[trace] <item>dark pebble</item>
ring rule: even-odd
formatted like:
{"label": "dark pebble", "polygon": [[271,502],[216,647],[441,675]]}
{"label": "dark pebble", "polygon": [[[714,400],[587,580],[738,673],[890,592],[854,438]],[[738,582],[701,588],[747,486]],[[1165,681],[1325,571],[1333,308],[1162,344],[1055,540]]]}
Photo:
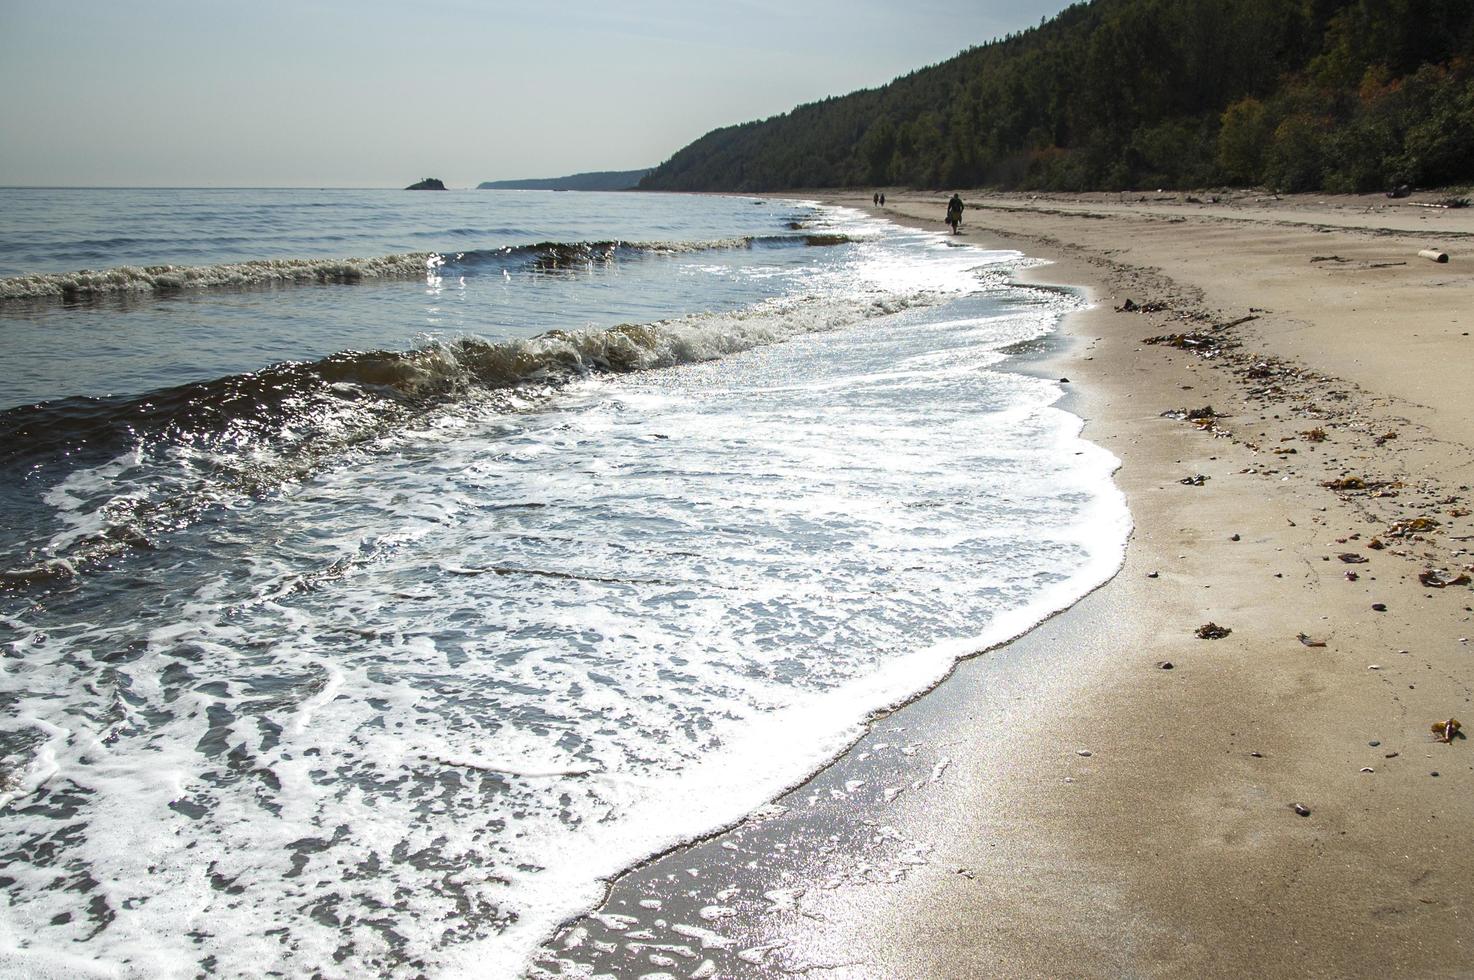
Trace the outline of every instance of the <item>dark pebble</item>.
{"label": "dark pebble", "polygon": [[1234,533],[1230,538],[1231,541],[1237,542],[1241,540],[1240,534]]}
{"label": "dark pebble", "polygon": [[1374,740],[1367,743],[1372,747],[1377,747],[1381,745],[1380,741]]}
{"label": "dark pebble", "polygon": [[1441,774],[1437,771],[1433,771],[1429,774],[1433,777],[1439,777]]}
{"label": "dark pebble", "polygon": [[1070,383],[1070,380],[1066,377],[1061,377],[1058,382],[1065,384]]}
{"label": "dark pebble", "polygon": [[1385,612],[1387,608],[1386,603],[1372,603],[1371,609],[1374,611]]}
{"label": "dark pebble", "polygon": [[1159,661],[1156,665],[1159,669],[1166,670],[1170,670],[1174,669],[1174,664],[1170,661]]}
{"label": "dark pebble", "polygon": [[1302,817],[1307,817],[1311,815],[1311,810],[1303,804],[1297,803],[1293,807],[1296,814]]}

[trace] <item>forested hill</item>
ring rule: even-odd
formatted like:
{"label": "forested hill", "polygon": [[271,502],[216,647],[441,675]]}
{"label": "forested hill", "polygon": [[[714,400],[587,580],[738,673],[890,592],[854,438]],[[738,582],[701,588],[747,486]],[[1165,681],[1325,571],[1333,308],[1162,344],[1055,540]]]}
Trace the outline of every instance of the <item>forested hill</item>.
{"label": "forested hill", "polygon": [[580,173],[561,177],[490,181],[480,183],[477,189],[504,190],[566,190],[589,191],[619,191],[634,189],[642,178],[651,172],[650,168],[632,171],[605,171]]}
{"label": "forested hill", "polygon": [[1289,190],[1367,191],[1398,184],[1443,185],[1474,180],[1474,0],[1096,0],[1074,5],[1036,28],[973,49],[880,87],[803,106],[770,119],[714,130],[678,152],[641,182],[641,189],[758,191],[808,187],[903,185],[929,188],[983,186],[1072,190],[1263,183]]}

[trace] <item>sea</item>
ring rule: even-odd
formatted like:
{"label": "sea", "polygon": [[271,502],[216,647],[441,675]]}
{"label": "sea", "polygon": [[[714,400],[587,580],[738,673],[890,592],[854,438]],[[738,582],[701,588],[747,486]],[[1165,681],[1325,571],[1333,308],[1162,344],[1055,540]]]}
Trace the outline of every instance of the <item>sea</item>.
{"label": "sea", "polygon": [[937,684],[959,660],[1012,637],[1103,583],[1119,566],[1131,525],[1109,453],[1085,440],[1060,383],[1029,366],[1083,299],[1073,291],[1018,284],[1031,259],[817,202],[755,197],[493,191],[0,189],[0,908],[0,974],[35,976],[516,976],[557,925],[599,903],[608,880],[646,857],[739,820],[840,754],[875,715]]}

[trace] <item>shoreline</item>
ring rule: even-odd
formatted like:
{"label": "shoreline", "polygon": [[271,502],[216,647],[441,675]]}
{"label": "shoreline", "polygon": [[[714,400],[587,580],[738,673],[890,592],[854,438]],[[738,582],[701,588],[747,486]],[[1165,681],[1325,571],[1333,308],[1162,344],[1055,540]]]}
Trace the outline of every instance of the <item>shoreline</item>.
{"label": "shoreline", "polygon": [[[1071,379],[1069,410],[1086,420],[1085,436],[1123,460],[1116,477],[1137,523],[1121,570],[1106,584],[1012,642],[961,662],[943,683],[875,723],[846,753],[799,788],[731,830],[672,852],[617,879],[602,910],[563,933],[563,942],[618,946],[678,975],[944,976],[1169,974],[1455,975],[1474,969],[1474,944],[1459,892],[1473,862],[1457,831],[1474,812],[1468,744],[1434,744],[1428,722],[1470,712],[1469,590],[1422,586],[1417,574],[1436,565],[1452,579],[1469,559],[1470,420],[1458,408],[1474,347],[1458,320],[1474,289],[1467,271],[1405,260],[1410,232],[1378,226],[1366,212],[1294,200],[1268,217],[1223,218],[1210,209],[1000,196],[969,202],[964,239],[1051,260],[1020,277],[1027,284],[1068,282],[1089,289],[1096,302],[1060,328],[1077,341],[1050,363]],[[859,195],[810,195],[937,230],[945,195],[889,192],[884,212]],[[1394,310],[1413,309],[1422,328],[1387,357],[1374,358]],[[1141,337],[1195,331],[1219,338],[1212,357],[1141,342]],[[1394,539],[1385,534],[1398,520],[1438,513],[1439,528]],[[1205,429],[1160,412],[1209,405],[1225,415]],[[1340,473],[1386,483],[1379,491],[1333,491],[1320,485]],[[1196,640],[1192,630],[1211,620],[1234,630],[1222,640]],[[1463,239],[1466,217],[1439,222],[1442,235]],[[1126,297],[1157,312],[1115,313]],[[1389,548],[1364,549],[1375,532]],[[1201,487],[1176,482],[1202,473]]]}

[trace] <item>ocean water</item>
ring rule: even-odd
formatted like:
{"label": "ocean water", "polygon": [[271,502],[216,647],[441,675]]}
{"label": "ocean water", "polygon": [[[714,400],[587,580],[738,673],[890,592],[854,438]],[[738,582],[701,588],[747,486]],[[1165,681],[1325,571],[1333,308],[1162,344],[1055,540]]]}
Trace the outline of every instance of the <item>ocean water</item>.
{"label": "ocean water", "polygon": [[871,714],[932,685],[960,658],[1015,634],[1104,581],[1118,566],[1130,524],[1107,453],[1085,441],[1056,384],[1007,369],[1011,350],[1049,335],[1078,298],[1010,284],[1027,260],[813,203],[746,198],[498,192],[0,190],[0,851],[0,972],[66,976],[312,975],[511,976],[556,924],[598,902],[603,881],[651,853],[737,820],[842,751]]}

